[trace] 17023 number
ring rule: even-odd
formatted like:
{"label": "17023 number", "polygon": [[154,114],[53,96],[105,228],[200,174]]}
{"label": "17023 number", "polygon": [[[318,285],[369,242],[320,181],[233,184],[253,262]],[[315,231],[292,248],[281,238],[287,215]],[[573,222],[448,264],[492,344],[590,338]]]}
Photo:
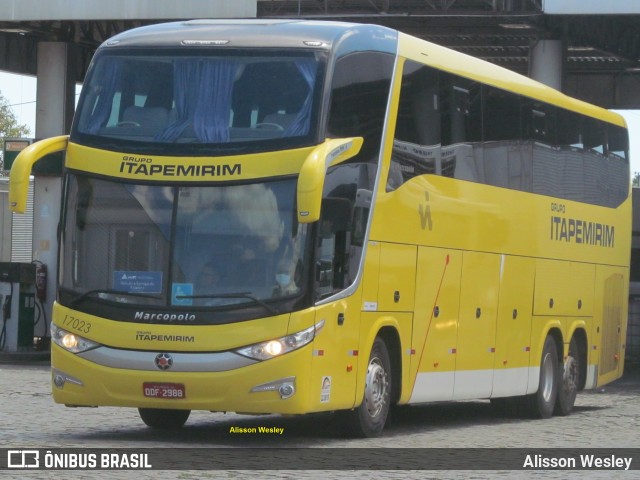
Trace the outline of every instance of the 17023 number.
{"label": "17023 number", "polygon": [[65,315],[65,316],[62,322],[62,327],[70,328],[79,332],[84,333],[89,333],[91,329],[91,323],[73,316],[69,315]]}

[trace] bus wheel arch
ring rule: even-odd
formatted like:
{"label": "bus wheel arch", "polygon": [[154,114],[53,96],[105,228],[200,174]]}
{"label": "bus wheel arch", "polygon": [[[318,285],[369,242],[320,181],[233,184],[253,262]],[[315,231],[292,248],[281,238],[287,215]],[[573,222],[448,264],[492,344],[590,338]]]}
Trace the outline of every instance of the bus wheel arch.
{"label": "bus wheel arch", "polygon": [[400,398],[402,382],[402,350],[400,337],[396,329],[390,326],[381,328],[377,336],[383,338],[389,354],[391,365],[391,379],[392,383],[391,398],[390,400],[392,405],[396,404]]}
{"label": "bus wheel arch", "polygon": [[587,376],[588,360],[588,344],[586,331],[581,328],[575,331],[573,335],[577,345],[579,365],[579,370],[578,391],[581,391],[585,388]]}
{"label": "bus wheel arch", "polygon": [[364,378],[365,383],[362,401],[355,409],[343,412],[345,421],[341,425],[346,436],[365,437],[374,437],[381,433],[387,421],[392,403],[397,401],[400,389],[399,385],[401,368],[398,364],[401,350],[395,329],[388,327],[380,330],[374,340],[369,357]]}

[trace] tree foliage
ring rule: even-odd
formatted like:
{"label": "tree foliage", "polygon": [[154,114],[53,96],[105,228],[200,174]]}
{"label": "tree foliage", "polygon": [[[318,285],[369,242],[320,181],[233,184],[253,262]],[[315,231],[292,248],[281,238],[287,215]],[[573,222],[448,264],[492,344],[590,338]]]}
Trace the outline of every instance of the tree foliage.
{"label": "tree foliage", "polygon": [[[7,99],[0,93],[0,146],[3,147],[5,138],[21,137],[28,137],[30,134],[30,130],[28,126],[23,124],[19,124],[13,111]],[[2,157],[3,149],[0,152],[0,171],[3,171],[4,161]]]}

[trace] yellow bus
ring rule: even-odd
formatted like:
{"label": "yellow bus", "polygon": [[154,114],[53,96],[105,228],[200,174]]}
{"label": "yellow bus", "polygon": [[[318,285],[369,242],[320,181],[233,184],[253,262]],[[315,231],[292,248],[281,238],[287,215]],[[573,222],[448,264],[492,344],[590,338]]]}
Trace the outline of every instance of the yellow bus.
{"label": "yellow bus", "polygon": [[337,411],[350,434],[369,436],[381,433],[392,405],[488,398],[495,406],[542,418],[571,412],[578,390],[595,388],[622,376],[629,272],[631,210],[627,131],[621,116],[574,99],[510,71],[381,26],[309,21],[224,21],[202,20],[149,26],[119,34],[99,47],[88,71],[70,135],[44,140],[23,151],[12,168],[10,198],[15,211],[23,210],[30,166],[46,153],[65,151],[57,290],[52,323],[52,386],[55,402],[71,406],[117,406],[138,408],[143,421],[152,428],[180,428],[193,410],[291,414]]}

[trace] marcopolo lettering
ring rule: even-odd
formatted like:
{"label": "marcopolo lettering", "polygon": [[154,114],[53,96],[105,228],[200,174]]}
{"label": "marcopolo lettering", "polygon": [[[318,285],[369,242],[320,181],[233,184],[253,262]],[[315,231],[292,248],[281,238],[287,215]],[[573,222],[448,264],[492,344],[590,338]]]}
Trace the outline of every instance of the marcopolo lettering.
{"label": "marcopolo lettering", "polygon": [[161,320],[173,322],[188,322],[196,320],[196,315],[187,313],[151,313],[143,311],[136,311],[134,318],[136,320]]}
{"label": "marcopolo lettering", "polygon": [[551,216],[550,220],[550,240],[556,241],[613,248],[615,243],[615,227],[612,225],[572,218],[568,218],[557,216]]}
{"label": "marcopolo lettering", "polygon": [[172,177],[214,177],[237,176],[242,174],[242,164],[201,165],[168,164],[164,165],[151,163],[151,159],[139,159],[131,160],[131,157],[123,157],[120,167],[120,173],[151,177],[155,176]]}

